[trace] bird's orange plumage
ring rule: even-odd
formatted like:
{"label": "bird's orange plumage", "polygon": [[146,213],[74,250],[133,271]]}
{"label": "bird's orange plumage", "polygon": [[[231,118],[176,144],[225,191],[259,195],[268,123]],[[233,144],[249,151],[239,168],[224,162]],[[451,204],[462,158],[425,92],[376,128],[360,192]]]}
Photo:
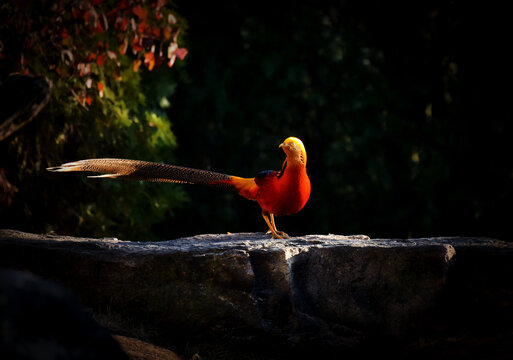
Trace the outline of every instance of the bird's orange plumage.
{"label": "bird's orange plumage", "polygon": [[309,199],[311,188],[309,179],[306,173],[306,167],[298,167],[296,168],[287,168],[285,172],[280,176],[272,172],[261,178],[256,178],[256,182],[258,186],[256,200],[259,204],[264,212],[276,215],[290,215],[299,212],[305,205]]}
{"label": "bird's orange plumage", "polygon": [[278,231],[274,223],[274,215],[288,215],[295,214],[303,208],[309,199],[311,188],[310,182],[306,170],[306,151],[301,140],[290,136],[280,146],[287,155],[281,171],[263,171],[253,178],[243,178],[209,171],[143,161],[122,159],[90,159],[64,164],[47,170],[60,172],[77,171],[91,171],[104,174],[95,177],[124,178],[149,181],[187,183],[228,188],[235,190],[241,195],[248,199],[257,201],[262,209],[262,214],[274,238],[289,237],[284,233]]}

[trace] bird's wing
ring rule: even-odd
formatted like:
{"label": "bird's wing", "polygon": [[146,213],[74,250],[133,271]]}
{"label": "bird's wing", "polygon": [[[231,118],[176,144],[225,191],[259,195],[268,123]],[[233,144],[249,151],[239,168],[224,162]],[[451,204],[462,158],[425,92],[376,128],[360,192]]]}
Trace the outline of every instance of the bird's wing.
{"label": "bird's wing", "polygon": [[262,171],[256,175],[255,180],[255,182],[258,186],[263,187],[267,186],[269,184],[273,183],[281,176],[282,172],[275,171],[271,170],[264,170],[266,171]]}
{"label": "bird's wing", "polygon": [[117,178],[148,181],[155,182],[164,182],[185,183],[212,186],[226,188],[234,190],[243,196],[249,199],[254,200],[256,196],[257,186],[253,178],[243,178],[210,171],[172,165],[136,160],[104,158],[98,159],[90,159],[67,163],[60,166],[48,168],[47,170],[57,172],[97,172],[101,175],[92,175],[87,177],[94,178]]}

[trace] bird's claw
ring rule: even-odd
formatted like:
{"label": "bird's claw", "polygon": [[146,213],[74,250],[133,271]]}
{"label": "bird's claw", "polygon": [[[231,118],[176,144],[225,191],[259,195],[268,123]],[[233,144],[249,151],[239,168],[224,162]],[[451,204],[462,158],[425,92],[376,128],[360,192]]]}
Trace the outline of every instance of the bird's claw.
{"label": "bird's claw", "polygon": [[269,214],[262,213],[262,215],[267,224],[269,228],[268,232],[265,234],[272,234],[272,238],[275,239],[286,239],[290,238],[286,233],[282,231],[278,231],[274,222],[274,218],[273,214]]}
{"label": "bird's claw", "polygon": [[270,229],[269,231],[267,231],[266,235],[268,234],[272,234],[272,238],[277,239],[287,239],[291,237],[283,231],[276,231],[276,233],[272,233]]}

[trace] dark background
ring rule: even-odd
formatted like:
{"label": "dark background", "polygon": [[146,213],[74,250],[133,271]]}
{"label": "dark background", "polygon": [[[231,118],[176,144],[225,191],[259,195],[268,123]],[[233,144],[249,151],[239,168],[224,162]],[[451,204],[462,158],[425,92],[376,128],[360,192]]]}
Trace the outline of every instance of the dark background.
{"label": "dark background", "polygon": [[[211,3],[198,12],[195,4],[180,3],[179,11],[188,19],[190,52],[187,69],[191,80],[180,87],[172,101],[174,129],[180,144],[177,153],[180,163],[249,177],[262,169],[279,169],[283,156],[277,145],[288,136],[297,136],[304,141],[308,154],[308,168],[313,187],[310,201],[299,215],[278,219],[278,227],[294,234],[318,233],[367,234],[373,237],[410,237],[448,235],[494,236],[509,241],[513,182],[510,67],[506,62],[507,25],[498,15],[501,9],[458,1],[383,2],[379,1],[342,1],[263,4]],[[190,189],[191,202],[160,230],[185,234],[205,232],[264,230],[257,205],[234,196],[213,192],[209,189]]]}
{"label": "dark background", "polygon": [[[365,234],[373,237],[488,236],[510,241],[513,195],[511,58],[509,54],[511,29],[504,9],[488,4],[463,1],[366,1],[294,2],[176,2],[176,11],[189,23],[183,37],[190,54],[173,80],[177,85],[167,110],[178,145],[167,161],[182,165],[248,177],[266,169],[279,170],[285,156],[278,146],[288,135],[303,139],[308,155],[308,170],[313,186],[309,203],[298,215],[277,218],[277,226],[291,235],[316,233]],[[157,220],[150,230],[160,239],[203,233],[266,231],[258,205],[234,194],[215,189],[183,186],[190,200],[181,204],[166,220]],[[18,194],[18,204],[2,210],[0,226],[25,230],[101,236],[118,236],[117,232],[70,226],[69,217],[59,217],[65,210],[49,201],[38,207],[38,196],[29,197]],[[145,88],[149,95],[158,82],[168,81],[165,67],[145,76]],[[84,197],[109,197],[108,188],[103,194],[98,186],[83,186]],[[30,180],[33,188],[57,181],[41,170],[38,174],[44,181]],[[168,184],[151,184],[157,197],[159,187],[175,186]],[[55,189],[46,197],[59,198],[59,192]],[[137,228],[138,218],[131,218],[131,228]],[[68,180],[58,186],[78,186]],[[130,206],[143,208],[149,204],[135,203]],[[130,157],[120,149],[117,157]],[[141,239],[128,233],[122,235],[132,239]],[[34,124],[21,131],[34,131]]]}

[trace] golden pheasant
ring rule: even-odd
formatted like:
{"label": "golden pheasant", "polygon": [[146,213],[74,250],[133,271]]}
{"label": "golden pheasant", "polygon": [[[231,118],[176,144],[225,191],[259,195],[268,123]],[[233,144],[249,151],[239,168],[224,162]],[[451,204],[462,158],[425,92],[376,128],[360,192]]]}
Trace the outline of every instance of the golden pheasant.
{"label": "golden pheasant", "polygon": [[87,176],[93,178],[119,178],[159,182],[169,182],[195,184],[226,188],[231,189],[248,199],[257,201],[262,209],[262,215],[268,226],[273,238],[288,238],[287,234],[277,230],[274,220],[274,215],[287,215],[294,214],[300,211],[308,201],[311,190],[310,182],[306,170],[306,163],[307,157],[305,147],[300,139],[293,137],[288,137],[280,146],[286,154],[286,158],[280,171],[262,171],[253,178],[245,178],[209,171],[151,162],[134,160],[105,158],[81,160],[64,164],[60,166],[48,168],[49,171],[62,172],[85,171],[97,172],[103,175]]}

